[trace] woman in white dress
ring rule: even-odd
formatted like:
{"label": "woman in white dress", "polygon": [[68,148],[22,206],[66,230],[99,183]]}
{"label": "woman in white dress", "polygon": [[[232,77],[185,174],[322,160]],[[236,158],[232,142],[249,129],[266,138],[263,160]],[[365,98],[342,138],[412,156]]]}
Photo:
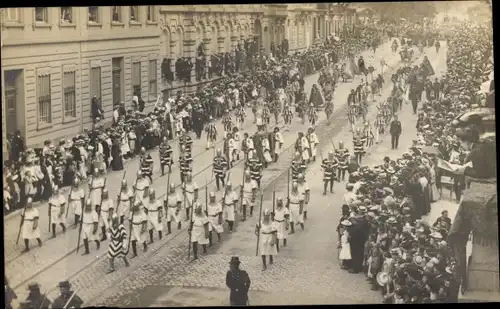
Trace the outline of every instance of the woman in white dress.
{"label": "woman in white dress", "polygon": [[263,267],[263,271],[267,269],[266,260],[266,256],[269,256],[269,264],[272,265],[273,263],[273,256],[278,254],[276,245],[277,241],[277,230],[271,220],[271,212],[266,208],[263,213],[263,218],[259,225],[257,223],[255,233],[260,236],[258,248],[262,259]]}
{"label": "woman in white dress", "polygon": [[24,215],[22,229],[22,235],[24,242],[26,248],[22,252],[27,252],[30,250],[29,245],[29,240],[36,239],[40,248],[42,245],[42,241],[40,236],[39,217],[39,212],[37,208],[33,208],[32,202],[32,198],[28,197],[26,203],[26,208],[24,212]]}
{"label": "woman in white dress", "polygon": [[207,246],[209,243],[209,221],[202,210],[202,207],[200,203],[195,203],[195,210],[189,230],[191,237],[191,242],[193,250],[193,256],[195,261],[198,257],[198,245],[202,245],[203,253],[206,254],[207,252]]}
{"label": "woman in white dress", "polygon": [[351,260],[352,259],[351,254],[351,249],[349,241],[349,236],[348,227],[352,226],[351,222],[347,220],[345,220],[341,222],[341,226],[339,232],[340,235],[339,240],[339,244],[338,246],[340,250],[339,255],[339,259],[341,263],[342,269],[346,269],[350,266],[348,264]]}

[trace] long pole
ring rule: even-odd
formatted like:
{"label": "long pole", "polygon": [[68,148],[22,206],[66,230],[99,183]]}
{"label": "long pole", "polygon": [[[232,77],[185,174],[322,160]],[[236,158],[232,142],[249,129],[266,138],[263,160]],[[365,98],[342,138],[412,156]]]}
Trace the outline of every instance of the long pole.
{"label": "long pole", "polygon": [[[192,234],[193,214],[195,210],[195,202],[193,199],[191,212],[188,225],[191,230],[191,231],[189,234],[188,253],[188,259],[190,258],[190,254],[192,245],[191,241],[192,239]],[[186,205],[186,197],[185,193],[184,194],[184,208]],[[186,183],[184,183],[184,192],[185,192],[186,189]]]}
{"label": "long pole", "polygon": [[64,309],[66,309],[69,304],[72,300],[76,294],[76,293],[79,289],[79,288],[73,292],[71,296],[66,303],[63,308]]}
{"label": "long pole", "polygon": [[[116,214],[120,213],[118,211],[118,210],[121,203],[121,195],[123,191],[121,185],[120,191],[117,198],[117,201]],[[126,174],[126,165],[124,171],[122,178],[122,183],[125,178]]]}
{"label": "long pole", "polygon": [[257,257],[258,255],[259,250],[260,234],[261,225],[262,213],[263,195],[263,194],[262,190],[261,193],[261,197],[260,204],[259,217],[257,235],[256,255]]}
{"label": "long pole", "polygon": [[66,212],[65,217],[67,218],[69,213],[69,209],[71,202],[71,196],[73,188],[73,186],[71,186],[70,191],[68,197],[68,205],[66,209]]}
{"label": "long pole", "polygon": [[[78,253],[80,245],[81,236],[83,225],[83,220],[85,213],[84,205],[82,205],[82,215],[81,217],[79,231],[77,243],[76,253]],[[92,177],[91,183],[90,185],[91,189],[93,187],[94,179],[96,178]],[[93,190],[89,190],[89,194],[87,199],[90,199],[90,195],[92,191]],[[86,201],[83,202],[86,203]]]}
{"label": "long pole", "polygon": [[[24,207],[23,212],[21,218],[19,229],[16,242],[16,246],[18,243],[20,238],[22,227],[24,223],[25,214],[27,205],[26,201]],[[49,210],[49,219],[50,217],[50,209]],[[49,225],[49,231],[50,229],[50,223]],[[50,208],[50,206],[48,207]]]}

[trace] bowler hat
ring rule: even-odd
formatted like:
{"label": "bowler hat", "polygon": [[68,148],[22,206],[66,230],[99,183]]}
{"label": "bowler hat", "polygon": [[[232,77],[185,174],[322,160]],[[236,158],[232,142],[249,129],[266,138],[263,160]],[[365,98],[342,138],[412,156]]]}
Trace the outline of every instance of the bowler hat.
{"label": "bowler hat", "polygon": [[59,282],[59,286],[60,288],[67,287],[65,288],[70,288],[71,286],[70,282],[66,280],[67,281],[63,281]]}
{"label": "bowler hat", "polygon": [[234,256],[232,258],[231,256],[230,264],[235,264],[239,265],[241,263],[238,257]]}
{"label": "bowler hat", "polygon": [[40,289],[40,285],[37,283],[30,283],[28,286],[28,290],[32,291],[34,290],[38,290]]}

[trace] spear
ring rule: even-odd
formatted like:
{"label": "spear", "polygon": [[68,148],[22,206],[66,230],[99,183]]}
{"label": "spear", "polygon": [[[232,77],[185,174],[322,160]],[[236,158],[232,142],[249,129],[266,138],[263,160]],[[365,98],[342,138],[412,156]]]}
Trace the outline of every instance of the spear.
{"label": "spear", "polygon": [[[118,211],[118,210],[121,203],[121,195],[123,191],[122,185],[120,188],[120,191],[118,195],[117,201],[116,214],[120,213]],[[121,183],[123,183],[124,178],[125,180],[126,173],[127,169],[126,171],[126,167],[125,165],[124,173],[123,174]]]}
{"label": "spear", "polygon": [[79,289],[79,288],[73,292],[71,296],[66,303],[63,308],[64,309],[66,309],[69,304],[76,294],[76,293]]}
{"label": "spear", "polygon": [[[22,227],[24,223],[25,214],[27,205],[27,203],[25,203],[21,218],[19,229],[16,242],[16,246],[18,243],[20,238]],[[50,217],[50,209],[49,211],[49,219]],[[49,232],[50,230],[50,223],[49,225]]]}
{"label": "spear", "polygon": [[[191,212],[190,217],[190,221],[188,225],[190,230],[191,230],[189,234],[188,253],[188,259],[190,259],[191,247],[192,247],[191,243],[192,237],[193,230],[192,232],[193,226],[193,214],[195,209],[195,205],[194,200],[193,200]],[[184,192],[184,208],[185,208],[186,200],[186,196]],[[184,183],[184,191],[186,190],[186,183]]]}
{"label": "spear", "polygon": [[256,256],[258,256],[259,249],[260,233],[261,223],[262,213],[263,195],[262,190],[261,193],[261,197],[260,206],[258,226],[257,233],[257,241],[256,252]]}
{"label": "spear", "polygon": [[66,212],[65,216],[67,219],[69,212],[69,208],[71,201],[71,196],[73,188],[73,186],[71,186],[70,191],[68,197],[68,207],[66,208]]}

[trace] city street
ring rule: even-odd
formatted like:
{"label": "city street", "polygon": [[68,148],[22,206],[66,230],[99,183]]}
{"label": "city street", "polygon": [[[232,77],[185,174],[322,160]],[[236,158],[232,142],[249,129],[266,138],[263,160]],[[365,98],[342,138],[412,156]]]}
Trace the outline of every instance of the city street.
{"label": "city street", "polygon": [[[187,306],[202,305],[207,306],[228,305],[228,290],[225,285],[225,274],[228,269],[231,256],[238,256],[242,262],[241,267],[249,273],[252,283],[249,295],[251,305],[272,305],[381,303],[381,293],[371,291],[363,274],[354,275],[340,269],[337,245],[337,234],[335,230],[340,218],[342,201],[342,197],[345,191],[345,182],[335,184],[334,194],[322,195],[322,182],[318,181],[322,176],[319,161],[309,165],[306,175],[312,194],[304,232],[297,227],[296,234],[289,236],[288,247],[280,247],[280,254],[275,259],[275,263],[265,271],[261,271],[261,258],[255,256],[256,238],[254,232],[257,216],[239,225],[237,231],[227,240],[209,250],[209,254],[192,263],[187,263],[182,255],[187,251],[187,233],[182,239],[184,249],[174,253],[170,248],[160,252],[146,264],[120,280],[114,289],[109,290],[91,304],[134,307],[135,306]],[[364,160],[363,165],[379,164],[385,155],[396,158],[407,151],[416,135],[416,116],[412,114],[411,106],[405,106],[399,116],[403,126],[403,134],[400,146],[397,150],[390,150],[390,138],[386,135],[381,143],[373,146]],[[318,130],[323,156],[332,148],[329,137],[337,144],[342,139],[350,149],[352,136],[347,126],[343,125],[335,130]],[[287,197],[287,178],[285,173],[272,183],[265,177],[264,203],[263,208],[272,209],[272,192],[276,190],[276,196]],[[444,72],[446,64],[445,59],[446,47],[437,55],[427,48],[429,58],[438,75]],[[456,207],[454,203],[444,200],[433,204],[431,215],[427,219],[431,221],[435,220],[441,210]],[[386,85],[382,98],[387,97],[391,89]],[[372,107],[367,118],[372,120],[375,114]],[[342,119],[345,115],[337,115],[336,120]]]}
{"label": "city street", "polygon": [[[38,282],[52,299],[57,295],[56,283],[68,278],[87,304],[94,298],[97,305],[99,299],[113,305],[123,304],[121,300],[109,301],[107,295],[100,296],[103,291],[112,291],[113,299],[119,298],[124,290],[129,295],[138,289],[154,284],[157,279],[165,283],[164,275],[176,278],[175,274],[186,265],[204,272],[205,258],[193,264],[186,264],[187,252],[187,241],[186,222],[180,232],[175,231],[160,242],[156,241],[145,254],[141,252],[138,258],[131,260],[131,265],[129,269],[122,268],[117,260],[118,271],[106,276],[107,261],[104,255],[107,249],[107,243],[103,243],[97,253],[91,245],[91,255],[83,256],[76,254],[77,230],[69,228],[65,235],[60,235],[54,240],[47,241],[42,248],[34,248],[30,253],[15,257],[21,249],[14,246],[19,221],[13,219],[6,222],[6,238],[11,244],[11,251],[6,243],[6,271],[12,285],[21,298],[26,294],[26,284],[33,281]],[[345,111],[345,103],[349,90],[360,82],[358,76],[354,83],[340,84],[336,90],[334,118],[330,126],[320,125],[316,130],[321,141],[342,129],[347,123]],[[201,187],[211,180],[212,150],[204,152],[205,140],[195,141],[194,154],[201,153],[195,160],[194,169],[195,181]],[[224,247],[234,243],[238,248],[227,255],[238,254],[246,247],[241,248],[240,237],[251,237],[245,243],[254,243],[253,233],[248,233],[248,227],[252,228],[253,219],[243,224],[237,225],[235,234],[223,236],[225,241],[220,249],[224,253]],[[373,51],[363,53],[367,63],[377,67],[382,56],[389,66],[396,67],[400,56],[391,57],[390,45],[386,43],[379,50],[373,59]],[[273,182],[273,178],[280,174],[289,166],[292,152],[284,151],[278,164],[272,165],[264,172],[263,185]],[[292,128],[289,132],[284,132],[284,149],[291,147],[295,141],[298,132],[307,130],[308,124],[302,125],[299,119],[295,119]],[[110,197],[116,197],[123,173],[111,173],[108,177]],[[157,193],[157,198],[162,198],[166,191],[166,176],[155,181],[153,185]],[[133,160],[126,166],[129,185],[133,182],[138,166],[137,160]],[[241,164],[231,170],[231,180],[235,186],[241,182],[243,172]],[[318,77],[317,74],[307,77],[306,84],[307,92]],[[172,171],[171,183],[179,184],[179,175],[177,167]],[[243,132],[254,133],[256,129],[249,119]],[[159,167],[157,151],[154,151],[155,167],[155,174],[158,179]],[[39,205],[41,216],[47,213],[46,205]],[[390,69],[385,69],[384,75],[387,81],[392,73]],[[200,201],[204,202],[204,190],[200,189]],[[215,190],[215,184],[209,183],[209,190]],[[222,261],[223,270],[227,267],[227,261]],[[42,216],[41,223],[44,227],[47,223]],[[320,121],[325,119],[324,113],[320,113]],[[130,301],[124,301],[123,305],[131,305]],[[268,197],[270,191],[265,191],[267,201]],[[125,288],[120,288],[121,284],[129,285]],[[219,132],[223,130],[219,122]],[[346,146],[351,143],[346,138]],[[248,118],[252,119],[250,110]],[[220,255],[209,255],[214,258]],[[223,253],[220,258],[226,258]],[[117,288],[109,289],[112,285]],[[68,218],[72,218],[71,211]],[[46,230],[43,234],[48,235]]]}

